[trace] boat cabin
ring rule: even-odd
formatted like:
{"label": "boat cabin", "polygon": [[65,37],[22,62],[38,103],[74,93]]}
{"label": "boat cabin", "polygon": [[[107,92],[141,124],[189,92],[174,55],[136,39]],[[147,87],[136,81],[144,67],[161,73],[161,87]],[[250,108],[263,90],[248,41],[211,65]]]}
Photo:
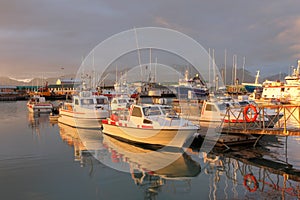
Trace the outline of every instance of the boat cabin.
{"label": "boat cabin", "polygon": [[108,109],[109,104],[108,97],[104,96],[91,95],[93,94],[90,92],[82,92],[77,96],[73,96],[73,105],[76,106],[87,107],[96,106],[96,108],[105,106]]}
{"label": "boat cabin", "polygon": [[201,111],[200,121],[214,121],[218,122],[222,120],[224,117],[228,109],[230,109],[230,111],[240,111],[241,106],[240,105],[239,103],[235,102],[225,102],[209,101],[205,101],[203,104]]}
{"label": "boat cabin", "polygon": [[128,97],[124,96],[120,96],[122,97],[116,97],[112,98],[111,103],[111,110],[126,109],[127,107],[127,110],[130,106],[131,105],[135,103],[135,100],[134,99],[127,96]]}

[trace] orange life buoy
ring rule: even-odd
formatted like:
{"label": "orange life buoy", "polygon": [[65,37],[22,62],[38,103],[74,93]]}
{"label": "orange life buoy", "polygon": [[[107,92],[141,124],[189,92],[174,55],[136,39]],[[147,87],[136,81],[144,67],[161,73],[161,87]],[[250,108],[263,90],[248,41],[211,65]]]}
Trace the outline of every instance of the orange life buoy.
{"label": "orange life buoy", "polygon": [[[258,183],[255,177],[255,175],[254,177],[252,173],[250,174],[248,174],[244,176],[244,181],[243,183],[247,190],[251,192],[255,192],[258,188]],[[253,182],[253,187],[252,189],[249,185]],[[248,186],[248,182],[250,183]]]}
{"label": "orange life buoy", "polygon": [[[255,122],[258,116],[257,110],[255,106],[251,104],[247,105],[244,109],[244,112],[243,113],[246,121],[249,122]],[[253,117],[252,114],[249,118],[248,113],[250,109],[254,112],[254,113]]]}

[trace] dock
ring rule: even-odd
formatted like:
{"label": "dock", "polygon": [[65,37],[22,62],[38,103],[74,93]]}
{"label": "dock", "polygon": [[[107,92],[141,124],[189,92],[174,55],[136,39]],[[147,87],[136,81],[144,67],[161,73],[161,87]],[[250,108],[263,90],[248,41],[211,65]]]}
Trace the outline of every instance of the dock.
{"label": "dock", "polygon": [[[224,119],[222,123],[221,123],[217,130],[219,133],[236,134],[266,135],[289,136],[300,136],[300,105],[292,105],[259,105],[257,108],[258,119],[264,119],[267,113],[266,112],[267,109],[275,111],[274,117],[270,118],[268,122],[262,121],[257,122],[249,123],[245,120],[244,122],[238,123],[230,123],[228,119],[226,123]],[[230,109],[226,112],[230,113]],[[228,116],[224,116],[225,119]]]}
{"label": "dock", "polygon": [[[199,123],[201,128],[199,135],[202,139],[202,141],[198,139],[198,145],[201,145],[201,143],[206,136],[208,127],[213,127],[213,131],[211,131],[216,133],[215,137],[212,135],[211,141],[215,143],[215,138],[218,138],[216,145],[218,147],[224,147],[229,150],[230,146],[239,145],[251,145],[256,146],[260,139],[265,135],[284,136],[284,137],[291,136],[300,136],[300,105],[291,105],[293,104],[283,105],[260,104],[256,107],[257,113],[257,121],[253,122],[249,122],[244,118],[246,120],[238,121],[239,117],[244,115],[244,108],[242,108],[236,119],[229,119],[230,117],[231,108],[229,107],[222,121],[216,124],[212,122],[203,122],[199,121],[199,117],[194,119],[194,123]],[[184,107],[186,113],[197,113],[195,112],[201,108],[194,108],[190,105],[193,103],[189,103],[190,108]],[[272,117],[267,120],[269,121],[261,120],[266,118],[267,115],[271,110],[273,113]],[[213,123],[213,126],[209,125]],[[188,117],[192,118],[191,116]]]}

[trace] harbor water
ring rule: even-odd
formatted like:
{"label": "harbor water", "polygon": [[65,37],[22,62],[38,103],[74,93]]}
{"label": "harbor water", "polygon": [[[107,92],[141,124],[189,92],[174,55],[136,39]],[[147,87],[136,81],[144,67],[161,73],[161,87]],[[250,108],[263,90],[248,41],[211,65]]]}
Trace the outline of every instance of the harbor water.
{"label": "harbor water", "polygon": [[[277,199],[300,199],[300,137],[264,137],[257,147],[247,146],[237,146],[228,151],[224,151],[216,149],[209,153],[199,152],[199,149],[187,149],[184,153],[175,151],[165,152],[157,152],[128,144],[105,136],[100,130],[93,130],[77,129],[49,121],[49,115],[42,115],[36,116],[27,112],[26,101],[15,101],[11,102],[0,102],[1,113],[0,118],[0,199],[28,199],[32,200],[41,199],[141,199]],[[158,164],[175,155],[177,159],[158,168]]]}

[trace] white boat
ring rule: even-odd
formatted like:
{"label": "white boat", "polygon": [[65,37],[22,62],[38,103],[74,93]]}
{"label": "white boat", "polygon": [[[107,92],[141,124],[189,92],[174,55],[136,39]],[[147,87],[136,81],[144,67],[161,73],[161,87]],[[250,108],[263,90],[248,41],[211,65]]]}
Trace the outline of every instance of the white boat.
{"label": "white boat", "polygon": [[93,95],[91,91],[82,91],[78,95],[74,95],[71,102],[65,102],[59,110],[59,115],[58,122],[74,127],[83,128],[87,128],[100,129],[101,125],[101,120],[109,117],[109,106],[108,97],[104,96]]}
{"label": "white boat", "polygon": [[298,60],[298,64],[297,69],[294,69],[292,75],[288,76],[285,77],[285,80],[288,85],[300,85],[300,60]]}
{"label": "white boat", "polygon": [[110,105],[112,111],[113,110],[124,109],[128,109],[130,106],[131,105],[135,103],[135,99],[131,98],[127,95],[123,95],[125,94],[121,95],[118,95],[112,98]]}
{"label": "white boat", "polygon": [[293,73],[290,75],[285,77],[285,79],[286,83],[277,81],[268,81],[268,80],[263,83],[263,87],[262,98],[266,100],[275,100],[282,103],[297,103],[297,105],[300,101],[300,60],[298,60],[298,64],[297,69],[294,69]]}
{"label": "white boat", "polygon": [[248,123],[246,124],[255,123],[258,125],[264,124],[265,127],[273,127],[283,115],[282,113],[279,113],[273,109],[263,108],[257,105],[254,101],[243,100],[241,101],[224,101],[226,102],[218,101],[205,101],[202,108],[200,118],[200,122],[205,122],[212,123],[216,125],[226,125],[236,123]]}
{"label": "white boat", "polygon": [[32,97],[31,97],[27,103],[27,107],[29,111],[29,112],[36,113],[50,113],[52,111],[53,107],[52,103],[45,100],[45,97],[41,97],[41,96],[36,95]]}
{"label": "white boat", "polygon": [[283,103],[289,103],[290,100],[299,98],[300,96],[300,85],[293,84],[293,85],[284,84],[283,82],[277,81],[270,81],[266,80],[263,84],[262,100],[263,99],[269,101],[277,101]]}
{"label": "white boat", "polygon": [[148,144],[156,146],[169,146],[182,148],[187,140],[192,139],[192,136],[196,133],[199,128],[199,126],[194,125],[189,121],[178,116],[175,111],[171,109],[171,106],[151,104],[152,105],[132,105],[129,111],[123,110],[112,114],[111,117],[105,120],[102,120],[103,130],[104,133],[121,139],[127,141],[138,143]]}
{"label": "white boat", "polygon": [[203,103],[200,116],[200,122],[207,122],[220,123],[224,120],[230,119],[232,121],[230,122],[238,121],[242,121],[244,117],[239,114],[241,109],[239,104],[233,101],[226,101],[208,100]]}

